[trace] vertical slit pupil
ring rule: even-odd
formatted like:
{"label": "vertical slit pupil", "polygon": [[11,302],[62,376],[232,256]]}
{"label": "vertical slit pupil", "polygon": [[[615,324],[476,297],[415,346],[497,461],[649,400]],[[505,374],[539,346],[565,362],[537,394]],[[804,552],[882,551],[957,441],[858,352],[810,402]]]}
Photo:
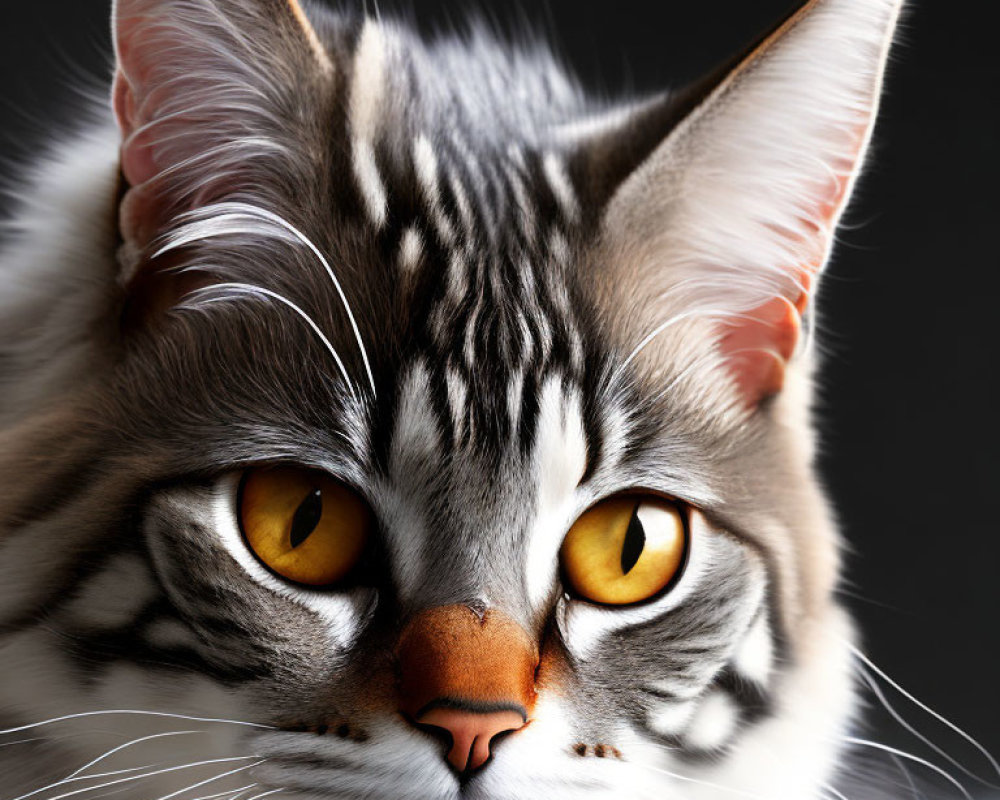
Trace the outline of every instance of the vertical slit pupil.
{"label": "vertical slit pupil", "polygon": [[634,567],[639,560],[645,547],[646,537],[643,525],[638,516],[638,504],[632,514],[624,539],[621,555],[621,567],[623,575],[627,575]]}
{"label": "vertical slit pupil", "polygon": [[315,489],[302,501],[295,513],[292,521],[290,535],[290,544],[292,549],[299,547],[315,530],[322,516],[323,511],[322,494],[321,489]]}

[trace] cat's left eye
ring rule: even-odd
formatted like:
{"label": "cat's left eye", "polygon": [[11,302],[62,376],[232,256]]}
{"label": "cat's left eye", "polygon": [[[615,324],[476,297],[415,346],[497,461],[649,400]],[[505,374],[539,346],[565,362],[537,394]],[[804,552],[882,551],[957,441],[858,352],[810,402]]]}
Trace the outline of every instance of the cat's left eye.
{"label": "cat's left eye", "polygon": [[320,472],[294,467],[252,469],[246,474],[241,485],[239,503],[240,524],[247,544],[260,561],[275,573],[291,581],[312,586],[328,586],[344,579],[361,560],[373,525],[372,513],[365,501],[346,485]]}
{"label": "cat's left eye", "polygon": [[627,605],[648,600],[666,589],[681,573],[687,549],[687,529],[684,510],[676,504],[658,496],[618,496],[603,501],[586,512],[574,523],[563,543],[560,555],[563,573],[569,588],[583,598],[606,605]]}

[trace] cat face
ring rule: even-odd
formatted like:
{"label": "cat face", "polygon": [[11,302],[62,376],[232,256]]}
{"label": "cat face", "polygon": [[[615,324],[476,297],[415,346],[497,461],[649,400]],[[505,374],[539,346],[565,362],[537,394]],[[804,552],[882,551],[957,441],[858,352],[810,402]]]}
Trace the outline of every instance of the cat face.
{"label": "cat face", "polygon": [[[849,679],[851,626],[830,595],[837,576],[837,539],[812,474],[807,412],[811,353],[800,326],[870,132],[896,4],[817,0],[795,15],[736,67],[692,91],[606,109],[588,101],[542,52],[511,52],[487,37],[427,44],[397,25],[278,3],[207,0],[121,0],[115,14],[118,67],[113,98],[117,121],[39,179],[39,194],[73,185],[68,225],[91,231],[73,263],[97,265],[82,292],[94,302],[22,349],[61,351],[5,402],[10,476],[24,454],[60,454],[5,494],[2,662],[16,674],[0,688],[0,707],[11,728],[54,716],[58,737],[29,740],[0,758],[16,790],[118,787],[136,797],[215,796],[498,798],[715,798],[732,791],[775,798],[817,797],[834,766],[853,702]],[[94,225],[95,197],[111,198],[120,164],[118,224]],[[36,245],[51,264],[63,263],[59,246]]]}

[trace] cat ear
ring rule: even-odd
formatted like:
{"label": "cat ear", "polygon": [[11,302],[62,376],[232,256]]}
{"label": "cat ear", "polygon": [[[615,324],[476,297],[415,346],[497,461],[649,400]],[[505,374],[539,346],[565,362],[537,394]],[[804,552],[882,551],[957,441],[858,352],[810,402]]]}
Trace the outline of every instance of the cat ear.
{"label": "cat ear", "polygon": [[778,27],[733,68],[697,91],[628,115],[624,123],[604,130],[590,142],[589,176],[615,176],[625,153],[641,152],[650,130],[669,123],[671,132],[647,149],[648,156],[617,183],[604,209],[603,229],[610,269],[602,270],[603,295],[621,298],[620,307],[646,306],[637,316],[653,329],[672,315],[712,317],[719,354],[747,406],[752,407],[781,389],[786,368],[796,349],[801,315],[805,312],[815,277],[827,261],[836,227],[864,158],[876,113],[886,57],[900,4],[897,0],[812,0]]}
{"label": "cat ear", "polygon": [[119,212],[126,283],[155,238],[175,215],[225,196],[253,191],[256,176],[283,169],[279,164],[288,153],[287,138],[302,121],[301,93],[333,73],[332,63],[297,0],[116,0],[113,10],[113,34],[117,64],[111,99],[122,137],[121,166],[127,189]]}

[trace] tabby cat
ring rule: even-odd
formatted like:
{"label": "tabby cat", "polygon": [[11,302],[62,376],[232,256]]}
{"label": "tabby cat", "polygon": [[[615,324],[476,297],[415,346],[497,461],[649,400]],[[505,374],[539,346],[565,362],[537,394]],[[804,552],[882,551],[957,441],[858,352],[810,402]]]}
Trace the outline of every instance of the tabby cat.
{"label": "tabby cat", "polygon": [[900,0],[811,0],[740,58],[686,90],[612,103],[588,98],[542,46],[502,44],[485,29],[426,41],[399,22],[292,0],[118,0],[112,16],[117,63],[108,109],[30,175],[0,266],[0,794],[5,800],[257,798],[674,799],[844,797],[841,766],[857,711],[852,623],[832,594],[838,579],[838,537],[812,469],[810,301],[871,135]]}

